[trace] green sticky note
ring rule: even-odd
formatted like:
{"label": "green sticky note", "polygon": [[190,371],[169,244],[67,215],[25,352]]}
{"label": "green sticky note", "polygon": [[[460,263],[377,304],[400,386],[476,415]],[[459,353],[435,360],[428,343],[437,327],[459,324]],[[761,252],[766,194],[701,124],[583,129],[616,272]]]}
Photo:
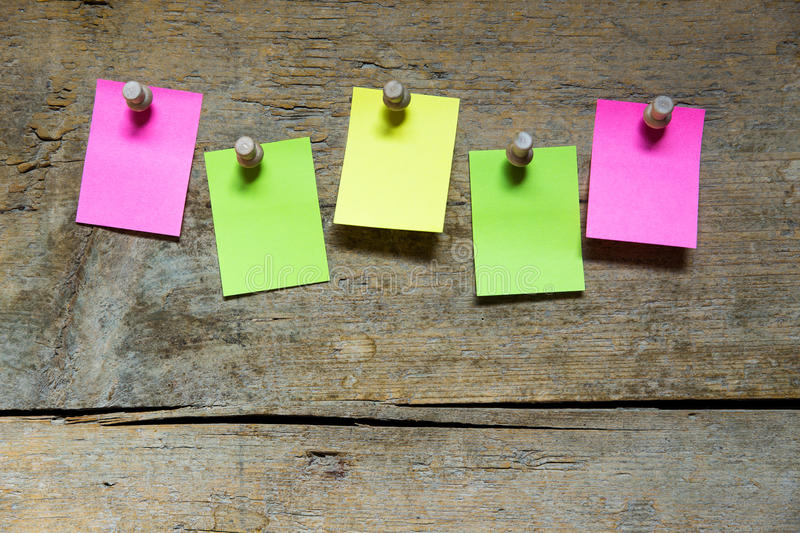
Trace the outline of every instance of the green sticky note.
{"label": "green sticky note", "polygon": [[533,161],[526,167],[518,168],[507,162],[505,150],[471,151],[469,155],[476,288],[478,296],[579,291],[585,290],[581,248],[576,151],[574,146],[535,148]]}
{"label": "green sticky note", "polygon": [[262,144],[264,155],[260,165],[249,170],[239,166],[233,149],[205,152],[205,158],[223,294],[227,296],[328,281],[329,275],[315,180],[315,172],[309,137]]}
{"label": "green sticky note", "polygon": [[459,103],[458,99],[412,93],[410,105],[403,111],[391,111],[383,103],[381,90],[355,87],[353,91],[349,129],[334,219],[334,223],[360,226],[432,232],[442,232],[450,177],[456,130]]}

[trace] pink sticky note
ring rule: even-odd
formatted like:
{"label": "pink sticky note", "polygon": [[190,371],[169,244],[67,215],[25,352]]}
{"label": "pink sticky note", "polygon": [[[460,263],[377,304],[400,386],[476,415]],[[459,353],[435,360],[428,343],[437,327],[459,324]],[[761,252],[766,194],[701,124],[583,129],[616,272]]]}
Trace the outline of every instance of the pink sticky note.
{"label": "pink sticky note", "polygon": [[183,91],[152,87],[153,101],[148,110],[137,112],[129,109],[122,95],[123,83],[99,79],[97,83],[95,99],[76,217],[76,222],[175,236],[179,236],[202,104],[202,94]]}
{"label": "pink sticky note", "polygon": [[671,122],[663,130],[654,130],[645,125],[642,116],[647,104],[604,100],[598,100],[596,112],[591,164],[586,237],[691,248],[696,248],[700,157],[703,125],[705,111],[701,109],[678,107],[673,110]]}

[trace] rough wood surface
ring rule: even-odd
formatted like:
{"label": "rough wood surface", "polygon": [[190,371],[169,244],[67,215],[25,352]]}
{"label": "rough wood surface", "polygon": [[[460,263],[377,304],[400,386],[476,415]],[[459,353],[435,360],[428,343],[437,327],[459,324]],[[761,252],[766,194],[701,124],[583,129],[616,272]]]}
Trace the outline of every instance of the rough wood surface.
{"label": "rough wood surface", "polygon": [[[287,403],[374,401],[395,403],[571,401],[692,398],[783,398],[800,396],[799,212],[800,136],[798,57],[800,6],[797,2],[556,3],[508,2],[217,2],[100,0],[37,2],[7,0],[0,9],[0,65],[0,323],[0,408],[75,408],[113,406],[226,406],[257,411]],[[645,101],[660,93],[672,94],[678,103],[707,109],[701,168],[699,248],[693,251],[585,240],[586,293],[478,300],[474,297],[467,157],[469,149],[504,148],[509,131],[532,129],[537,146],[577,145],[582,213],[585,209],[595,99],[604,98]],[[264,141],[311,135],[332,283],[223,300],[202,151],[230,147],[243,128]],[[74,224],[95,81],[97,77],[145,80],[148,84],[203,92],[204,102],[181,239],[173,240]],[[462,98],[444,234],[430,235],[333,226],[331,222],[346,138],[351,86],[379,87],[395,76],[416,91]]]}
{"label": "rough wood surface", "polygon": [[[554,428],[482,428],[266,425],[262,424],[214,424],[104,427],[93,423],[69,424],[50,418],[0,419],[0,529],[7,531],[242,531],[534,531],[796,531],[800,526],[800,490],[798,413],[785,411],[736,412],[645,411],[591,411],[584,414],[590,423]],[[520,412],[514,421],[522,427],[539,414]]]}

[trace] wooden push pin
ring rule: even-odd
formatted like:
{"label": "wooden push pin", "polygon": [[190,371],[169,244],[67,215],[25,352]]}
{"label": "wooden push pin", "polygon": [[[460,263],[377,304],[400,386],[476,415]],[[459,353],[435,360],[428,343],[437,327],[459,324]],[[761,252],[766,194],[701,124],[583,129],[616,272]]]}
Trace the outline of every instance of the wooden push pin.
{"label": "wooden push pin", "polygon": [[135,81],[129,81],[123,86],[122,93],[129,108],[135,111],[145,111],[151,104],[154,97],[150,88]]}
{"label": "wooden push pin", "polygon": [[674,104],[670,97],[661,95],[657,97],[646,107],[643,115],[645,123],[650,127],[656,129],[662,129],[670,122]]}
{"label": "wooden push pin", "polygon": [[526,132],[518,132],[513,141],[506,150],[507,160],[513,165],[517,167],[523,167],[527,165],[531,162],[533,157],[532,140],[532,136]]}
{"label": "wooden push pin", "polygon": [[390,109],[396,111],[402,110],[409,105],[411,96],[409,91],[399,82],[395,80],[387,82],[383,90],[383,103]]}
{"label": "wooden push pin", "polygon": [[235,142],[235,149],[237,160],[242,167],[251,168],[260,164],[264,154],[263,149],[259,144],[255,143],[251,137],[246,136],[242,136]]}

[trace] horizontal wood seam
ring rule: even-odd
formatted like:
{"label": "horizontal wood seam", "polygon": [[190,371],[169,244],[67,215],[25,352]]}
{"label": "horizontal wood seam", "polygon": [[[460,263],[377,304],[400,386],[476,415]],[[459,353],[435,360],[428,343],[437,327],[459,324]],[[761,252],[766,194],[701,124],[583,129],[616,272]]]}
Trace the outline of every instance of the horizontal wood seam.
{"label": "horizontal wood seam", "polygon": [[[414,419],[414,413],[407,413],[410,418],[395,417],[365,416],[252,413],[248,414],[204,414],[198,412],[187,415],[170,416],[169,412],[190,408],[201,409],[205,406],[180,405],[142,408],[123,408],[0,410],[0,421],[11,418],[22,419],[26,418],[45,419],[71,424],[99,423],[105,426],[198,425],[213,424],[293,425],[314,426],[352,426],[414,428],[489,429],[547,430],[556,431],[657,431],[660,428],[624,428],[514,424],[506,423],[481,423]],[[772,410],[800,410],[800,399],[754,399],[750,400],[674,400],[595,402],[459,404],[391,404],[394,408],[425,409],[447,411],[462,409],[498,410],[511,409],[522,411],[591,410],[662,410],[685,411],[749,411]],[[124,415],[153,412],[165,415],[139,419],[126,419]],[[114,415],[120,416],[120,420],[114,420]]]}

